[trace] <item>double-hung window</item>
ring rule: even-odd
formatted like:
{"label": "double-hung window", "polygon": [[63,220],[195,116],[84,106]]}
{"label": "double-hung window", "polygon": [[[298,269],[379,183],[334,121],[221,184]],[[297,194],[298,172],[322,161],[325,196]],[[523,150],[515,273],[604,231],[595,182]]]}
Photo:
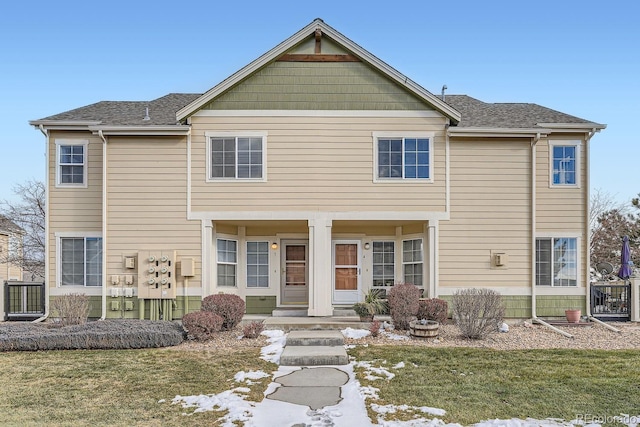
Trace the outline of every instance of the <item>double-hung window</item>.
{"label": "double-hung window", "polygon": [[102,238],[98,237],[61,237],[59,241],[60,255],[59,253],[60,265],[60,286],[102,286]]}
{"label": "double-hung window", "polygon": [[390,136],[374,135],[376,168],[375,175],[375,181],[382,181],[407,180],[429,181],[433,180],[432,162],[433,152],[432,144],[433,136],[417,136],[413,137],[401,136]]}
{"label": "double-hung window", "polygon": [[259,241],[255,242],[246,242],[247,252],[246,265],[247,283],[247,287],[252,288],[267,288],[269,285],[269,242],[265,241]]}
{"label": "double-hung window", "polygon": [[392,241],[373,241],[373,286],[378,287],[387,286],[385,287],[390,287],[394,285],[395,271],[395,243]]}
{"label": "double-hung window", "polygon": [[578,262],[577,238],[570,238],[563,237],[559,238],[540,238],[536,239],[536,286],[549,286],[560,287],[577,286]]}
{"label": "double-hung window", "polygon": [[575,187],[579,186],[579,157],[580,141],[550,141],[550,160],[551,168],[550,172],[551,178],[551,186],[556,187]]}
{"label": "double-hung window", "polygon": [[56,186],[61,187],[87,187],[87,157],[88,141],[84,140],[56,140]]}
{"label": "double-hung window", "polygon": [[402,259],[404,272],[404,282],[406,283],[413,284],[421,288],[423,284],[423,243],[422,239],[403,240],[403,248]]}
{"label": "double-hung window", "polygon": [[218,286],[224,286],[235,287],[237,283],[237,241],[225,239],[217,239],[217,282]]}
{"label": "double-hung window", "polygon": [[266,136],[254,134],[234,135],[207,133],[209,159],[208,164],[208,181],[229,180],[252,180],[263,181],[265,177],[265,142]]}

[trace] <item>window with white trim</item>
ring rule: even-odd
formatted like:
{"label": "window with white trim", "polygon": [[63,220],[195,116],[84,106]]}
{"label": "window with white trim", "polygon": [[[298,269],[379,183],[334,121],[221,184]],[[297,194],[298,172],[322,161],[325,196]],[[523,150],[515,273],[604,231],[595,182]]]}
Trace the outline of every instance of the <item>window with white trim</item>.
{"label": "window with white trim", "polygon": [[209,151],[208,180],[263,180],[265,176],[264,169],[265,151],[264,142],[265,138],[262,136],[233,136],[211,135],[207,134]]}
{"label": "window with white trim", "polygon": [[237,240],[217,239],[217,286],[224,286],[235,287],[237,283]]}
{"label": "window with white trim", "polygon": [[403,251],[402,255],[404,283],[413,284],[421,288],[423,284],[423,239],[412,239],[410,240],[403,240]]}
{"label": "window with white trim", "polygon": [[102,238],[98,237],[60,237],[59,242],[60,252],[59,256],[60,268],[60,286],[102,286]]}
{"label": "window with white trim", "polygon": [[395,242],[391,241],[375,241],[372,243],[373,251],[373,286],[380,287],[390,287],[394,285],[395,275]]}
{"label": "window with white trim", "polygon": [[579,186],[579,155],[580,141],[550,141],[550,161],[551,169],[550,173],[552,186],[572,187]]}
{"label": "window with white trim", "polygon": [[88,141],[84,140],[56,140],[56,186],[86,187],[87,183],[87,159]]}
{"label": "window with white trim", "polygon": [[376,146],[375,151],[377,171],[375,176],[379,180],[432,180],[432,137],[378,137],[375,142]]}
{"label": "window with white trim", "polygon": [[246,245],[247,248],[246,257],[247,287],[252,288],[267,288],[269,285],[269,242],[265,241],[257,241],[255,242],[247,242]]}
{"label": "window with white trim", "polygon": [[563,237],[559,238],[536,238],[536,286],[545,286],[564,287],[577,286],[578,262],[578,245],[577,238],[569,238]]}

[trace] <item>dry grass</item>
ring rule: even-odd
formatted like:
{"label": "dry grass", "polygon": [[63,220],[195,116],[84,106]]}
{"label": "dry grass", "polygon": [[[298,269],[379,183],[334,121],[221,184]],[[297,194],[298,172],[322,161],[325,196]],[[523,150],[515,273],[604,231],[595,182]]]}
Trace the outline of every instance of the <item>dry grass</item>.
{"label": "dry grass", "polygon": [[[177,351],[169,349],[88,351],[60,351],[0,353],[0,372],[4,389],[0,397],[0,411],[3,426],[149,426],[216,425],[216,421],[222,414],[218,412],[206,412],[185,416],[182,406],[170,404],[175,395],[215,394],[241,385],[233,382],[234,373],[244,370],[262,370],[270,372],[276,369],[275,365],[265,362],[259,358],[259,348],[240,349],[232,353],[223,348],[195,351]],[[260,401],[271,378],[265,378],[253,384],[247,400]]]}

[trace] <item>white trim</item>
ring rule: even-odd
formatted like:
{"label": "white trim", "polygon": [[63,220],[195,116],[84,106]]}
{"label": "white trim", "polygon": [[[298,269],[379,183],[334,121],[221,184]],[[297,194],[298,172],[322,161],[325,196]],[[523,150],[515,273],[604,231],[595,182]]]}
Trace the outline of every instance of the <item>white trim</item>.
{"label": "white trim", "polygon": [[199,211],[191,212],[188,219],[193,220],[215,220],[219,221],[230,220],[306,220],[323,218],[333,220],[363,220],[416,221],[441,220],[450,220],[449,212],[409,211],[356,211],[334,212],[302,211],[238,211],[230,210],[228,211]]}
{"label": "white trim", "polygon": [[457,122],[461,120],[461,114],[448,104],[373,55],[326,24],[320,18],[315,20],[281,43],[230,76],[176,113],[176,118],[179,122],[221,94],[271,62],[312,35],[318,28],[327,37],[345,48],[393,81],[402,87],[408,90],[446,116]]}
{"label": "white trim", "polygon": [[535,123],[539,126],[543,127],[552,128],[554,132],[571,131],[582,131],[586,132],[599,131],[604,129],[608,126],[605,124],[601,124],[592,122],[584,123],[544,123]]}
{"label": "white trim", "polygon": [[[206,177],[205,181],[208,183],[236,183],[259,182],[267,182],[267,142],[268,132],[244,131],[205,131],[206,145]],[[262,141],[262,178],[238,178],[237,175],[238,168],[237,159],[238,152],[237,147],[237,139],[246,137],[253,138],[260,137]],[[235,168],[236,178],[212,178],[211,175],[212,166],[211,161],[211,138],[235,138],[236,142],[235,151],[236,160],[235,161]]]}
{"label": "white trim", "polygon": [[[56,147],[55,160],[55,188],[88,188],[88,152],[89,140],[85,139],[55,139],[54,143]],[[75,183],[60,183],[60,169],[61,166],[60,161],[60,146],[83,146],[83,183],[79,184]]]}
{"label": "white trim", "polygon": [[94,121],[72,120],[34,120],[27,122],[31,125],[36,127],[41,125],[46,128],[57,129],[60,127],[67,127],[72,128],[85,127],[99,125],[102,121]]}
{"label": "white trim", "polygon": [[194,117],[360,117],[367,118],[372,117],[377,118],[381,117],[404,118],[443,118],[442,114],[434,110],[333,110],[199,110],[191,116]]}
{"label": "white trim", "polygon": [[97,133],[101,131],[105,135],[127,135],[143,136],[148,135],[152,136],[163,135],[185,135],[189,133],[191,128],[190,126],[178,125],[159,125],[155,126],[89,126],[87,130]]}
{"label": "white trim", "polygon": [[[373,182],[384,184],[409,184],[413,185],[417,184],[434,183],[434,146],[435,132],[406,132],[400,131],[396,132],[384,131],[372,131],[372,137],[373,165]],[[404,161],[405,143],[405,139],[412,138],[428,139],[429,143],[429,178],[381,178],[377,175],[379,170],[378,149],[377,141],[382,138],[393,138],[402,139],[403,176],[405,169]]]}
{"label": "white trim", "polygon": [[[581,168],[582,164],[581,157],[581,151],[582,141],[578,140],[556,140],[548,140],[549,152],[549,188],[577,188],[577,189],[581,188]],[[554,170],[553,161],[553,148],[556,146],[571,146],[575,147],[575,184],[555,184],[553,181],[553,174]]]}
{"label": "white trim", "polygon": [[509,137],[526,138],[532,138],[541,135],[545,136],[553,131],[551,129],[541,128],[509,128],[487,127],[462,127],[460,128],[451,126],[449,130],[452,137],[500,137],[505,138]]}

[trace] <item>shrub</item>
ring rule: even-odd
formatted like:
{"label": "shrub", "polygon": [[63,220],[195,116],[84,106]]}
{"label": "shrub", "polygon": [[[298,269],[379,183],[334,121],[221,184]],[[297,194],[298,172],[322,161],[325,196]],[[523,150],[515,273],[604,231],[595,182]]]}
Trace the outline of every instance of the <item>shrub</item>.
{"label": "shrub", "polygon": [[59,327],[41,323],[26,323],[4,324],[0,328],[0,351],[31,351],[54,350],[103,349],[133,349],[174,346],[180,344],[184,339],[184,331],[181,326],[173,322],[130,319],[109,320],[88,322],[82,325],[75,325]]}
{"label": "shrub", "polygon": [[452,304],[454,321],[460,330],[462,336],[472,339],[482,339],[492,333],[497,331],[498,326],[502,323],[505,309],[502,303],[501,295],[496,291],[488,289],[466,289],[454,293]]}
{"label": "shrub", "polygon": [[199,341],[204,341],[213,338],[214,335],[221,330],[224,318],[214,313],[206,311],[198,311],[183,315],[182,322],[183,326],[187,333],[189,338]]}
{"label": "shrub", "polygon": [[253,321],[243,326],[243,337],[253,339],[257,338],[263,332],[264,328],[264,324],[259,321]]}
{"label": "shrub", "polygon": [[395,329],[400,330],[408,330],[410,321],[414,319],[418,312],[419,304],[420,289],[414,285],[410,284],[396,284],[388,293],[388,301],[391,316]]}
{"label": "shrub", "polygon": [[372,337],[376,337],[379,336],[381,327],[381,322],[378,320],[373,320],[370,325],[369,330],[370,332]]}
{"label": "shrub", "polygon": [[231,294],[216,294],[205,297],[202,302],[202,310],[205,311],[211,312],[220,316],[223,318],[222,330],[230,330],[236,327],[242,320],[245,310],[245,302],[239,296]]}
{"label": "shrub", "polygon": [[444,324],[446,322],[448,315],[448,303],[444,300],[436,298],[432,298],[428,299],[419,301],[419,309],[417,315],[417,319],[423,319],[435,321],[439,322],[440,324]]}
{"label": "shrub", "polygon": [[60,325],[64,326],[75,325],[81,325],[87,322],[90,308],[89,297],[84,294],[73,293],[73,294],[58,296],[51,299],[50,308],[53,316],[57,316],[59,320]]}

